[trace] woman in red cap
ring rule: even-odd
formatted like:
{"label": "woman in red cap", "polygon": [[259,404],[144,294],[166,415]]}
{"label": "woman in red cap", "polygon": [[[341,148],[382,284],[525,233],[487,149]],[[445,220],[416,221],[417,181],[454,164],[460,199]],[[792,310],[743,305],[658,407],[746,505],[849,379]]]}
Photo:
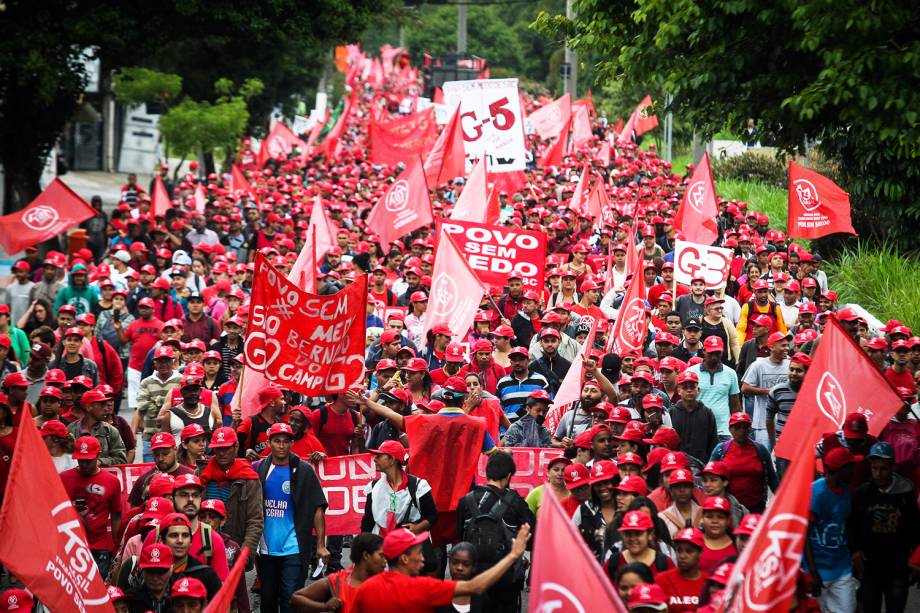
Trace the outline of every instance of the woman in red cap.
{"label": "woman in red cap", "polygon": [[765,509],[768,489],[776,491],[778,482],[773,462],[767,449],[750,438],[751,426],[751,417],[743,412],[731,413],[729,421],[730,439],[719,444],[713,451],[710,462],[720,461],[724,463],[728,470],[734,496],[750,511],[760,513]]}
{"label": "woman in red cap", "polygon": [[63,422],[56,420],[49,420],[43,424],[40,431],[43,439],[49,451],[58,473],[77,467],[77,463],[72,457],[75,447],[75,443],[74,439],[67,429]]}
{"label": "woman in red cap", "polygon": [[591,465],[589,481],[591,488],[591,497],[577,508],[572,518],[575,525],[579,530],[588,546],[602,562],[604,547],[604,537],[607,525],[613,523],[617,510],[615,482],[618,478],[616,464],[610,460],[600,460]]}
{"label": "woman in red cap", "polygon": [[678,531],[674,536],[674,544],[677,560],[677,568],[658,574],[655,579],[655,583],[660,586],[668,598],[668,613],[678,613],[696,611],[699,604],[699,597],[706,580],[706,573],[702,572],[699,565],[704,545],[704,537],[702,532],[693,526]]}
{"label": "woman in red cap", "polygon": [[703,513],[702,528],[704,536],[704,546],[699,568],[708,574],[723,560],[729,557],[738,555],[729,531],[731,526],[731,508],[727,499],[717,496],[707,497],[703,504]]}
{"label": "woman in red cap", "polygon": [[352,566],[332,574],[323,579],[312,583],[294,594],[291,603],[296,611],[335,611],[340,610],[344,613],[348,613],[352,610],[356,592],[368,579],[386,570],[386,559],[383,554],[383,537],[369,533],[361,533],[354,538],[350,550]]}
{"label": "woman in red cap", "polygon": [[618,530],[622,539],[622,550],[618,556],[615,563],[616,568],[620,569],[631,563],[636,562],[642,563],[650,569],[653,575],[675,568],[674,562],[667,556],[656,549],[654,544],[655,524],[647,512],[632,510],[625,514]]}
{"label": "woman in red cap", "polygon": [[732,511],[732,522],[734,526],[738,526],[742,518],[749,513],[747,508],[736,499],[729,491],[729,468],[722,462],[716,461],[707,463],[700,472],[700,477],[702,484],[702,491],[707,496],[720,496],[729,500]]}

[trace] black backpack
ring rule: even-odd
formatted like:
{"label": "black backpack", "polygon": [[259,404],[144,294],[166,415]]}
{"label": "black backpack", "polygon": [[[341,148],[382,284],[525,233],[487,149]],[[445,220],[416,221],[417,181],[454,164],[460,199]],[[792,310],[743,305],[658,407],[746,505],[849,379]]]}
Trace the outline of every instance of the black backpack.
{"label": "black backpack", "polygon": [[493,491],[488,490],[477,505],[472,494],[464,499],[469,516],[464,523],[462,540],[472,543],[476,548],[479,566],[491,566],[510,552],[513,539],[510,529],[503,520],[504,514],[510,507],[516,493],[511,489],[500,499]]}

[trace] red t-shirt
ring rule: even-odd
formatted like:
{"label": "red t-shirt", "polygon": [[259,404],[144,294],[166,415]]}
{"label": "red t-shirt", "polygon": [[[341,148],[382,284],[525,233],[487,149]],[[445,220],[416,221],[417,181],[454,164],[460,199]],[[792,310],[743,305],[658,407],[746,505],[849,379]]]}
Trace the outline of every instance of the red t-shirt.
{"label": "red t-shirt", "polygon": [[90,549],[111,551],[115,548],[111,530],[111,514],[122,512],[122,499],[120,482],[116,476],[106,471],[101,471],[90,477],[85,477],[76,467],[65,471],[60,474],[66,492],[75,505],[78,499],[84,500],[86,510],[78,513],[85,528]]}
{"label": "red t-shirt", "polygon": [[351,410],[339,415],[331,409],[326,410],[327,417],[325,423],[321,426],[321,415],[324,411],[317,409],[312,412],[311,421],[313,432],[326,449],[326,453],[330,456],[339,456],[350,455],[350,443],[354,435],[356,419],[351,416]]}
{"label": "red t-shirt", "polygon": [[762,463],[753,444],[740,445],[732,441],[723,460],[729,470],[731,492],[741,504],[750,508],[764,504],[764,471]]}
{"label": "red t-shirt", "polygon": [[916,382],[908,369],[902,373],[896,373],[890,366],[884,373],[885,378],[895,387],[904,387],[913,391],[916,392]]}
{"label": "red t-shirt", "polygon": [[731,556],[737,556],[737,551],[733,543],[725,548],[716,550],[712,549],[705,545],[700,559],[699,567],[701,571],[707,574],[711,574],[719,565],[722,561]]}
{"label": "red t-shirt", "polygon": [[572,307],[571,311],[582,317],[589,316],[595,321],[598,321],[607,319],[603,312],[600,308],[594,305],[590,305],[589,307],[584,307],[579,303]]}
{"label": "red t-shirt", "polygon": [[560,504],[566,512],[570,518],[574,516],[575,511],[577,510],[581,503],[572,496],[570,495],[560,501]]}
{"label": "red t-shirt", "polygon": [[125,336],[131,345],[128,367],[138,371],[142,370],[147,355],[153,346],[160,340],[163,322],[155,317],[149,320],[136,319],[125,329]]}
{"label": "red t-shirt", "polygon": [[655,578],[655,583],[661,587],[668,598],[668,613],[679,613],[695,611],[699,608],[699,597],[707,577],[706,573],[701,572],[699,578],[695,580],[689,580],[684,578],[676,568],[658,574]]}
{"label": "red t-shirt", "polygon": [[[658,554],[664,561],[665,570],[658,570],[657,566],[654,562],[648,567],[654,577],[657,577],[659,573],[663,573],[676,568],[674,562],[668,557],[663,554]],[[617,570],[621,569],[629,563],[622,551],[617,558]]]}
{"label": "red t-shirt", "polygon": [[441,580],[425,576],[412,577],[393,571],[385,571],[364,582],[356,592],[352,609],[353,613],[377,613],[385,611],[398,611],[402,613],[432,613],[437,607],[451,604],[457,582]]}
{"label": "red t-shirt", "polygon": [[[199,402],[210,409],[213,398],[213,391],[202,387]],[[183,403],[183,399],[180,387],[177,386],[172,389],[170,398],[173,406]]]}

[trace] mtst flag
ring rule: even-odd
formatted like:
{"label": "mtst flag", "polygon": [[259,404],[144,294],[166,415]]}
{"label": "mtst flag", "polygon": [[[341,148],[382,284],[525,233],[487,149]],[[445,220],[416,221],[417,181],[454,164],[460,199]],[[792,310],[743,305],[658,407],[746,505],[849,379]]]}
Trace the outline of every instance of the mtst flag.
{"label": "mtst flag", "polygon": [[14,254],[26,248],[61,234],[68,229],[96,215],[96,211],[59,179],[55,178],[43,192],[24,208],[11,214],[0,217],[0,243],[8,254]]}
{"label": "mtst flag", "polygon": [[[792,410],[775,449],[775,456],[790,459],[813,448],[821,434],[840,430],[847,415],[855,412],[866,415],[870,433],[877,435],[902,405],[903,401],[862,349],[850,337],[833,317],[828,317],[828,323],[815,351]],[[813,431],[807,427],[813,418],[817,419],[817,430]]]}
{"label": "mtst flag", "polygon": [[441,228],[432,275],[432,283],[428,309],[426,313],[423,337],[437,324],[447,324],[456,339],[465,336],[466,332],[471,326],[485,291],[484,287],[449,233]]}
{"label": "mtst flag", "polygon": [[648,332],[648,326],[647,309],[645,299],[647,293],[644,280],[644,276],[640,271],[634,273],[624,296],[615,321],[613,332],[608,343],[618,355],[628,352],[641,352]]}
{"label": "mtst flag", "polygon": [[367,226],[379,236],[381,245],[387,250],[392,242],[421,227],[430,225],[433,221],[431,205],[423,167],[421,161],[417,160],[409,165],[389,187],[384,195],[378,200],[367,219]]}
{"label": "mtst flag", "polygon": [[798,165],[790,160],[788,194],[788,233],[790,238],[804,238],[813,239],[836,233],[856,234],[852,226],[850,208],[849,194],[829,179],[813,171]]}
{"label": "mtst flag", "polygon": [[704,153],[703,158],[695,169],[684,194],[683,200],[675,216],[674,227],[682,233],[687,241],[710,246],[718,237],[717,218],[719,214],[715,190],[708,155]]}
{"label": "mtst flag", "polygon": [[528,116],[528,119],[536,132],[542,139],[547,140],[558,136],[570,119],[572,112],[571,95],[567,93],[560,98],[549,104],[544,105]]}

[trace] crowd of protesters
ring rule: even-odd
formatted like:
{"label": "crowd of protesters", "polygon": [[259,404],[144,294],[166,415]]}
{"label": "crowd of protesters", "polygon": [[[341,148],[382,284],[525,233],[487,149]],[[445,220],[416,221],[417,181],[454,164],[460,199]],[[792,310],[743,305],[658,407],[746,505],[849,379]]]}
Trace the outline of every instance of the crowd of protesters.
{"label": "crowd of protesters", "polygon": [[[519,611],[526,581],[529,539],[546,496],[556,496],[630,610],[715,611],[731,569],[782,480],[787,464],[772,455],[811,363],[811,354],[829,318],[839,321],[901,394],[905,405],[878,437],[870,436],[863,415],[848,414],[840,431],[826,433],[815,452],[822,461],[813,488],[806,556],[794,599],[794,611],[904,611],[913,572],[919,569],[917,378],[920,367],[920,337],[896,320],[875,331],[853,308],[841,307],[817,256],[790,240],[750,203],[720,201],[718,244],[734,251],[729,281],[722,291],[708,291],[700,277],[685,286],[674,283],[674,217],[692,168],[675,171],[652,151],[619,144],[608,164],[595,155],[614,129],[595,120],[595,138],[552,168],[528,168],[525,183],[501,192],[502,224],[548,234],[546,287],[526,290],[515,275],[485,296],[470,331],[436,326],[423,336],[434,257],[433,227],[421,228],[385,251],[364,220],[400,170],[366,162],[369,116],[377,110],[395,115],[402,96],[361,86],[336,161],[283,154],[259,167],[247,139],[237,160],[254,191],[231,190],[228,175],[206,174],[194,163],[173,183],[163,167],[174,205],[163,218],[152,217],[150,194],[130,176],[111,215],[96,201],[87,247],[68,254],[31,248],[16,262],[0,315],[0,493],[4,488],[21,420],[33,418],[86,530],[90,547],[117,611],[200,611],[224,581],[243,547],[249,547],[261,611]],[[243,419],[232,401],[244,368],[243,350],[256,251],[286,273],[301,250],[314,197],[321,196],[338,234],[319,266],[319,294],[335,293],[363,274],[369,277],[366,386],[334,397],[305,397],[273,385],[260,390],[253,416]],[[485,420],[486,484],[473,487],[456,509],[438,509],[429,482],[412,474],[412,443],[402,418],[415,414],[468,415]],[[368,486],[361,533],[347,538],[326,535],[326,500],[314,466],[325,457],[371,452],[380,477]],[[646,283],[649,331],[641,351],[608,352],[608,338],[630,279],[622,272],[631,248],[637,249]],[[614,202],[635,202],[638,209],[600,225],[568,208],[585,162],[600,174]],[[558,448],[546,469],[546,483],[522,498],[511,486],[516,464],[503,448]],[[581,397],[550,431],[546,414],[596,320],[595,346],[588,348]],[[461,177],[431,191],[436,216],[447,216],[464,185]],[[143,462],[154,463],[127,493],[105,466]],[[240,582],[234,606],[251,611],[250,589]],[[10,594],[27,611],[33,599],[15,587]],[[198,187],[208,198],[203,213],[194,211]],[[530,136],[536,158],[549,145]],[[547,101],[525,98],[528,113]]]}

